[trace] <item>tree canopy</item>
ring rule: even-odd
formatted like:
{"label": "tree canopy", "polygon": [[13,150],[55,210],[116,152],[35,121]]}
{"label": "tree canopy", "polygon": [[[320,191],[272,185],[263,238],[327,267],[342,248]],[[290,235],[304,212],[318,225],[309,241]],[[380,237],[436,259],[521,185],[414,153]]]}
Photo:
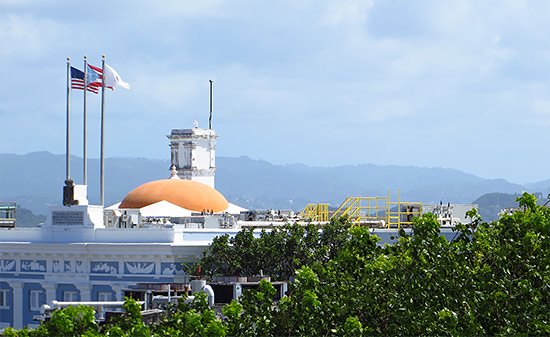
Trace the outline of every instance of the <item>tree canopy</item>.
{"label": "tree canopy", "polygon": [[[278,302],[274,301],[275,290],[269,282],[262,280],[258,291],[245,294],[222,309],[222,315],[216,316],[200,295],[192,305],[180,304],[168,310],[161,324],[149,327],[143,325],[136,313],[128,316],[126,323],[100,329],[89,320],[89,314],[67,314],[74,321],[62,323],[68,333],[55,336],[73,336],[76,331],[93,336],[129,336],[129,331],[134,328],[144,336],[385,336],[437,335],[458,336],[491,335],[550,335],[550,208],[537,205],[535,196],[525,193],[517,199],[520,209],[492,223],[483,222],[475,210],[469,212],[472,223],[455,226],[455,239],[450,241],[441,236],[438,222],[434,215],[426,214],[414,220],[413,235],[401,231],[394,245],[381,245],[377,236],[371,234],[368,228],[352,225],[345,219],[334,220],[322,229],[312,226],[291,225],[256,236],[247,228],[234,237],[224,236],[217,238],[205,254],[202,265],[207,275],[252,275],[260,271],[276,279],[292,278],[287,295]],[[40,336],[39,331],[58,332],[56,322],[63,318],[61,310],[34,332],[8,330],[7,336]]]}

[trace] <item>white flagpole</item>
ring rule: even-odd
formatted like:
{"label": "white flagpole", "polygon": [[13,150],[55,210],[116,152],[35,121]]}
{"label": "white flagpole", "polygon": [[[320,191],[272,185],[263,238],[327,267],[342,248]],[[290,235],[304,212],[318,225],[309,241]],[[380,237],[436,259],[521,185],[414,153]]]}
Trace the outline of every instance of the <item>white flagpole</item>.
{"label": "white flagpole", "polygon": [[70,104],[71,82],[71,78],[70,59],[68,56],[67,61],[67,90],[66,123],[66,180],[70,180]]}
{"label": "white flagpole", "polygon": [[102,55],[102,89],[101,112],[101,129],[100,152],[100,200],[102,207],[104,204],[104,124],[105,90],[105,55]]}
{"label": "white flagpole", "polygon": [[87,87],[88,81],[87,76],[88,78],[87,67],[87,57],[88,56],[84,55],[84,79],[83,114],[83,184],[87,186]]}

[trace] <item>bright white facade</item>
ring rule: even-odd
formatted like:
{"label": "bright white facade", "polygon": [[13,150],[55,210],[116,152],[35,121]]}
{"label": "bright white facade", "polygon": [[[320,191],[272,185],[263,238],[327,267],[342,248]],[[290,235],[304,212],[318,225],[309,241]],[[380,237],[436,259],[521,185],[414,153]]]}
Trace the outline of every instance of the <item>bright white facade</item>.
{"label": "bright white facade", "polygon": [[[46,222],[39,228],[0,228],[0,330],[9,326],[17,328],[31,327],[38,323],[32,318],[40,313],[40,307],[54,300],[91,301],[123,300],[123,291],[129,286],[142,282],[176,283],[188,281],[188,268],[200,259],[204,250],[211,242],[214,237],[225,233],[234,234],[239,230],[225,220],[228,215],[194,215],[189,211],[165,201],[134,210],[119,210],[116,206],[104,210],[101,206],[87,205],[85,186],[77,185],[75,199],[79,201],[79,205],[67,206],[52,206]],[[173,164],[179,172],[180,178],[194,180],[213,187],[215,171],[215,143],[217,136],[213,130],[199,129],[196,124],[194,129],[174,129],[169,137]],[[179,223],[165,222],[172,217],[178,217]],[[164,219],[160,222],[150,219],[158,216]],[[119,216],[107,216],[111,213]]]}
{"label": "bright white facade", "polygon": [[166,226],[154,225],[138,228],[104,228],[99,206],[53,206],[45,224],[38,228],[0,229],[0,329],[9,326],[20,328],[36,324],[32,317],[39,314],[40,306],[55,300],[62,301],[67,298],[79,301],[123,300],[123,290],[140,282],[154,282],[171,283],[188,281],[186,267],[198,261],[214,237],[226,233],[235,234],[238,229],[220,229],[216,228],[190,229],[188,224]]}
{"label": "bright white facade", "polygon": [[217,135],[213,129],[203,129],[198,127],[198,123],[196,121],[194,129],[173,129],[170,135],[166,136],[170,139],[171,157],[171,165],[175,166],[179,177],[183,179],[198,181],[214,188],[215,184],[215,174],[216,168],[215,157],[216,143]]}
{"label": "bright white facade", "polygon": [[[45,224],[37,228],[0,228],[0,330],[9,326],[20,328],[37,324],[33,317],[40,313],[40,307],[53,301],[99,301],[122,300],[125,289],[138,283],[172,283],[187,282],[191,266],[201,258],[203,252],[216,236],[225,234],[234,235],[239,231],[239,226],[270,227],[275,225],[267,220],[259,222],[235,222],[231,214],[237,214],[246,209],[231,204],[222,213],[201,215],[166,201],[159,201],[137,209],[121,209],[116,205],[104,209],[100,206],[88,205],[85,192],[79,186],[74,198],[79,201],[79,205],[50,207],[50,213]],[[172,177],[197,181],[213,187],[215,171],[215,141],[217,136],[213,130],[199,129],[197,125],[194,129],[174,129],[169,137],[173,164]],[[382,238],[381,242],[391,242],[396,234],[396,229],[370,229]],[[445,235],[451,237],[453,233],[448,229]]]}

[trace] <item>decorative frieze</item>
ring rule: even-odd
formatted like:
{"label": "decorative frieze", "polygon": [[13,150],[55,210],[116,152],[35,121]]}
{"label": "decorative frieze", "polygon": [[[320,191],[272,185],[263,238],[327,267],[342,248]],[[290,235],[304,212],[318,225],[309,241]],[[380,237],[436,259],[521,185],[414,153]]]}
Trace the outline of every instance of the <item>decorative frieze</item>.
{"label": "decorative frieze", "polygon": [[75,261],[75,272],[79,274],[83,274],[86,273],[86,269],[87,270],[85,261]]}
{"label": "decorative frieze", "polygon": [[16,260],[10,259],[2,259],[4,260],[0,260],[0,272],[14,272],[16,269]]}
{"label": "decorative frieze", "polygon": [[[179,260],[175,256],[167,255],[153,255],[154,261],[144,259],[140,261],[131,260],[127,260],[122,257],[117,261],[109,260],[101,260],[102,257],[111,255],[96,255],[93,257],[101,259],[93,261],[60,259],[65,255],[59,254],[56,259],[47,260],[41,259],[0,259],[0,273],[41,273],[47,275],[49,279],[61,278],[65,280],[68,276],[72,278],[95,274],[112,275],[122,276],[143,275],[149,275],[158,277],[162,275],[185,275],[186,273],[181,263],[171,261]],[[146,258],[151,258],[151,256],[143,255],[139,256]],[[134,259],[137,256],[127,257]]]}
{"label": "decorative frieze", "polygon": [[183,266],[181,263],[171,262],[163,262],[161,263],[162,275],[184,275],[185,271],[183,270]]}
{"label": "decorative frieze", "polygon": [[54,273],[74,273],[74,262],[69,260],[53,260],[52,263],[52,268],[51,272]]}
{"label": "decorative frieze", "polygon": [[21,271],[24,272],[46,272],[46,260],[21,260]]}
{"label": "decorative frieze", "polygon": [[155,263],[153,262],[126,262],[125,265],[125,274],[154,274],[155,272]]}
{"label": "decorative frieze", "polygon": [[90,273],[99,274],[118,274],[118,266],[119,268],[118,262],[108,261],[92,261],[90,264]]}

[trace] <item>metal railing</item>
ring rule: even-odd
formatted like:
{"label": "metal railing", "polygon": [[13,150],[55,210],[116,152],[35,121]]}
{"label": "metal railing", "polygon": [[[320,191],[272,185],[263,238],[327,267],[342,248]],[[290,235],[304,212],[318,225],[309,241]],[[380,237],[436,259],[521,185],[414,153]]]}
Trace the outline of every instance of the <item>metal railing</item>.
{"label": "metal railing", "polygon": [[312,221],[325,222],[329,221],[329,217],[328,204],[318,203],[320,204],[309,204],[298,214],[301,219]]}
{"label": "metal railing", "polygon": [[15,202],[0,202],[0,227],[8,227],[10,228],[15,227],[16,223],[16,211],[17,207]]}
{"label": "metal railing", "polygon": [[388,196],[379,197],[348,197],[331,216],[330,218],[346,216],[356,225],[361,225],[375,227],[400,228],[402,226],[411,226],[413,217],[419,217],[422,213],[422,202],[401,202],[400,197],[400,192],[398,192],[398,199],[395,203],[390,200],[390,193],[388,190]]}

